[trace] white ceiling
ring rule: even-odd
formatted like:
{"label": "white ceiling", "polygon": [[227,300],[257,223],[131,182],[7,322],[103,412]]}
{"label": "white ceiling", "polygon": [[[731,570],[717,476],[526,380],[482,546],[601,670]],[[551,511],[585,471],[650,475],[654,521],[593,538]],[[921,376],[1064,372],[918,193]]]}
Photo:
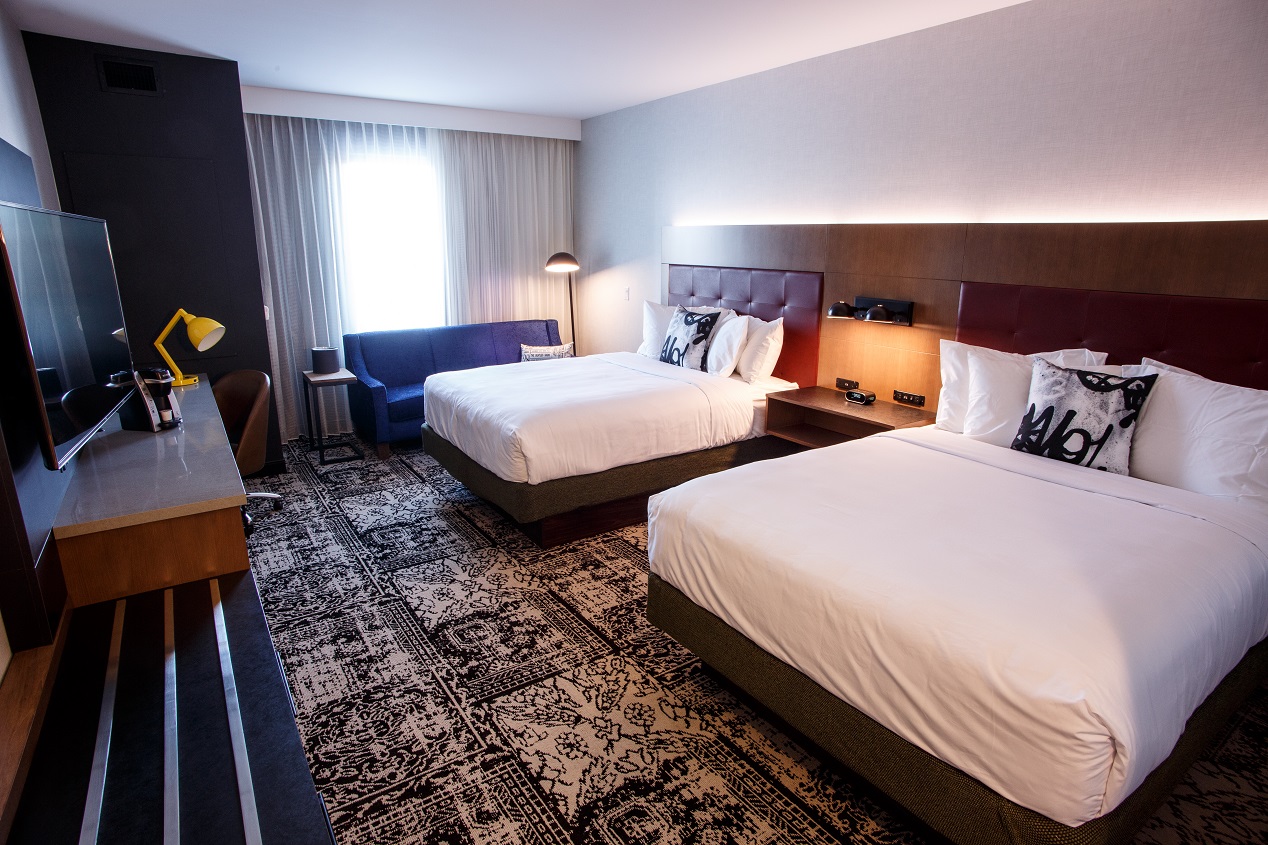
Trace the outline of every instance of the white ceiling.
{"label": "white ceiling", "polygon": [[242,83],[246,85],[584,119],[665,96],[1016,4],[1021,0],[532,0],[119,0],[3,0],[21,29],[120,45],[237,60]]}

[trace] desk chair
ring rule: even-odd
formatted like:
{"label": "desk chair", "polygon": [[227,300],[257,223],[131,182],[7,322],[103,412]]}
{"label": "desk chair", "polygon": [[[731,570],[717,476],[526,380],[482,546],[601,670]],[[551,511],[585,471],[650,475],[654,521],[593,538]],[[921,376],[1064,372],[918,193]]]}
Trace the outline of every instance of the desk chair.
{"label": "desk chair", "polygon": [[[234,453],[240,475],[246,476],[261,470],[265,464],[271,383],[269,376],[264,371],[240,370],[228,373],[216,380],[211,389]],[[247,493],[247,497],[272,500],[274,510],[280,510],[283,505],[282,496],[272,493]],[[244,507],[242,512],[244,527],[248,534],[252,530],[251,518]]]}

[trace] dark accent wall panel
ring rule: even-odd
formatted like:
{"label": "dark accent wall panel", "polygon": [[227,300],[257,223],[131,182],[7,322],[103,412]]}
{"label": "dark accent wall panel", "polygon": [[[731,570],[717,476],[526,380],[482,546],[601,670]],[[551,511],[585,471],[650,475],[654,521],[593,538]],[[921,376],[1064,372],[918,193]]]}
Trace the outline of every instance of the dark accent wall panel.
{"label": "dark accent wall panel", "polygon": [[[161,362],[152,342],[177,308],[221,321],[228,329],[222,341],[206,354],[194,351],[178,327],[165,346],[186,373],[207,372],[213,379],[235,369],[271,370],[252,207],[237,65],[233,62],[99,44],[27,32],[24,37],[63,210],[107,219],[133,355],[138,365]],[[155,90],[109,84],[101,69],[103,61],[144,69]],[[283,461],[275,411],[271,415],[267,461],[276,468]]]}
{"label": "dark accent wall panel", "polygon": [[[43,401],[28,377],[6,379],[0,411],[0,517],[0,609],[12,648],[16,651],[50,643],[65,598],[64,587],[59,592],[60,574],[50,540],[52,525],[73,471],[73,465],[65,472],[50,471],[44,465],[39,436],[39,408]],[[24,341],[10,295],[0,292],[0,361],[22,361]],[[42,577],[52,586],[46,597],[38,585]]]}
{"label": "dark accent wall panel", "polygon": [[962,279],[966,281],[1148,293],[1257,299],[1268,298],[1268,221],[1032,224],[972,224],[968,226]]}
{"label": "dark accent wall panel", "polygon": [[[0,611],[12,650],[20,650],[50,643],[65,595],[55,554],[45,555],[53,519],[70,480],[70,472],[56,473],[45,470],[38,440],[38,396],[25,379],[10,379],[0,406]],[[36,206],[41,204],[32,157],[0,138],[0,200]],[[7,295],[0,295],[0,360],[10,362],[21,359],[23,353],[16,315]],[[40,590],[41,579],[48,584],[47,596]]]}

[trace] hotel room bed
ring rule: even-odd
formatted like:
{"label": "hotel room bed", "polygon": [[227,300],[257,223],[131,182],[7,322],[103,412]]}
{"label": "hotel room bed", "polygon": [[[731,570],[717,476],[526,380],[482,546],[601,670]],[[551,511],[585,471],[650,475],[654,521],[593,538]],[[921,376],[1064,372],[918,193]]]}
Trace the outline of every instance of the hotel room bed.
{"label": "hotel room bed", "polygon": [[722,446],[764,434],[765,394],[798,386],[773,376],[750,384],[736,377],[725,378],[669,364],[627,351],[582,357],[501,365],[433,375],[427,382],[426,417],[429,428],[505,481],[532,484],[598,472],[611,468]]}
{"label": "hotel room bed", "polygon": [[676,367],[632,353],[617,353],[472,370],[434,376],[426,382],[426,422],[421,431],[425,449],[472,492],[498,506],[540,544],[546,546],[644,520],[646,496],[700,475],[796,451],[789,443],[764,435],[765,393],[816,382],[823,274],[682,265],[669,268],[669,305],[724,307],[765,320],[783,318],[784,346],[772,377],[751,384]]}
{"label": "hotel room bed", "polygon": [[[1087,471],[930,428],[883,435],[691,482],[651,499],[649,619],[945,835],[960,843],[1080,843],[1125,841],[1148,817],[1268,667],[1268,512],[1127,476]],[[1221,375],[1260,387],[1263,330],[1219,349],[1176,336],[1185,326],[1157,310],[1179,298],[1052,290],[1020,292],[1005,285],[964,285],[959,336],[1007,347],[1051,314],[1098,315],[1096,304],[1159,320],[1144,332],[1172,333],[1143,348],[1106,337],[1087,343],[1121,360],[1167,353],[1176,365],[1224,357]],[[1045,334],[1037,348],[1057,348],[1098,334],[1082,325],[1062,336]],[[1241,303],[1263,314],[1268,303]]]}

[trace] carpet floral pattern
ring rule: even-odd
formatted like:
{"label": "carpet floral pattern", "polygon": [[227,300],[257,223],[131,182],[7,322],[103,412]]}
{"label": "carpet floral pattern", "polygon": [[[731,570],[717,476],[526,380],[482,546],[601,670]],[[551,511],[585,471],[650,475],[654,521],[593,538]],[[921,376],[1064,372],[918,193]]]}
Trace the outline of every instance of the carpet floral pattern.
{"label": "carpet floral pattern", "polygon": [[[645,619],[647,559],[645,525],[548,550],[538,549],[493,509],[472,496],[419,448],[396,449],[389,460],[368,459],[322,466],[298,443],[286,452],[290,473],[248,481],[250,488],[284,494],[284,511],[252,504],[257,527],[248,544],[264,606],[298,709],[297,719],[315,781],[329,808],[339,845],[450,843],[875,843],[881,845],[943,841],[815,750],[795,739]],[[1138,843],[1264,842],[1268,824],[1268,691],[1261,689],[1217,747],[1198,765],[1139,836]]]}

